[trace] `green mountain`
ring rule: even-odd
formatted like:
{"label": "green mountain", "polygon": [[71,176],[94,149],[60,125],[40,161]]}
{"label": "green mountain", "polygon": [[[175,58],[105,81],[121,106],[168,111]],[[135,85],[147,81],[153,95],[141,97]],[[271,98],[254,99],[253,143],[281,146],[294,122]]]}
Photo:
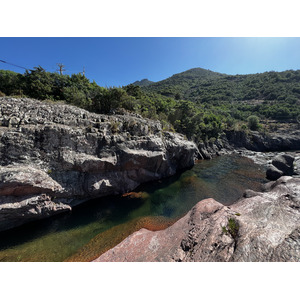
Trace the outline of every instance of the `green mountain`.
{"label": "green mountain", "polygon": [[274,72],[274,71],[256,74],[242,75],[228,75],[214,72],[200,68],[196,68],[174,75],[167,79],[155,83],[143,88],[144,91],[158,93],[162,95],[175,98],[189,100],[198,103],[218,103],[221,101],[245,101],[254,100],[258,102],[262,100],[279,101],[287,101],[292,104],[297,102],[300,98],[300,70],[290,70],[282,72]]}
{"label": "green mountain", "polygon": [[185,94],[192,88],[196,87],[201,83],[221,78],[227,75],[200,68],[194,68],[183,72],[179,73],[172,76],[166,79],[152,84],[147,86],[145,90],[162,94],[162,95],[174,97],[178,94]]}
{"label": "green mountain", "polygon": [[156,83],[147,79],[143,79],[139,81],[134,81],[136,82],[132,83],[133,85],[143,87],[148,86],[154,83]]}

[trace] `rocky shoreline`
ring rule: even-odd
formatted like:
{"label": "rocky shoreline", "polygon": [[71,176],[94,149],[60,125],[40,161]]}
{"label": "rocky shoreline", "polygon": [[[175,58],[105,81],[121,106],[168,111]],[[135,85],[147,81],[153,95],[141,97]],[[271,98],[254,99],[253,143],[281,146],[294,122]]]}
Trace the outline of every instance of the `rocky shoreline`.
{"label": "rocky shoreline", "polygon": [[137,262],[153,262],[157,261],[170,262],[274,262],[293,262],[300,261],[300,178],[288,176],[283,176],[275,181],[271,181],[264,185],[263,193],[250,190],[246,190],[242,198],[230,206],[225,206],[211,198],[200,201],[182,218],[171,226],[164,230],[155,232],[144,229],[135,232],[113,248],[101,255],[95,262],[122,262],[126,261]]}
{"label": "rocky shoreline", "polygon": [[[269,167],[266,174],[275,167],[281,175],[289,174],[294,176],[279,176],[277,180],[273,179],[264,185],[262,192],[246,190],[242,198],[232,205],[226,206],[211,198],[200,201],[182,218],[167,229],[155,232],[144,229],[139,230],[128,237],[118,245],[101,255],[95,262],[105,262],[110,261],[115,262],[134,261],[147,262],[151,261],[178,262],[244,262],[248,261],[255,262],[271,261],[275,262],[282,261],[300,261],[300,170],[299,166],[300,156],[294,153],[292,155],[282,154],[276,156],[268,163]],[[264,159],[259,162],[266,162]]]}
{"label": "rocky shoreline", "polygon": [[183,135],[163,131],[160,122],[142,118],[137,115],[128,114],[120,115],[102,115],[90,113],[82,109],[68,105],[38,101],[33,99],[21,98],[1,97],[0,105],[0,231],[15,227],[30,221],[51,216],[55,214],[71,210],[73,206],[90,199],[109,195],[122,194],[132,190],[142,183],[173,175],[179,170],[193,166],[195,159],[198,155],[198,150],[195,144],[185,139]]}

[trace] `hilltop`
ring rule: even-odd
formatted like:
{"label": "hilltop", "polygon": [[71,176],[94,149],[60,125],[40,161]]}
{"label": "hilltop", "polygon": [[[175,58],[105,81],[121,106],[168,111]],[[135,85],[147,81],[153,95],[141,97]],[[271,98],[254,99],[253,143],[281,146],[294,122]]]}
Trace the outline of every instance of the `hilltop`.
{"label": "hilltop", "polygon": [[139,81],[134,81],[136,82],[132,83],[133,85],[142,87],[152,85],[150,84],[156,83],[147,79],[143,79]]}
{"label": "hilltop", "polygon": [[213,79],[218,79],[227,75],[200,68],[192,68],[192,69],[179,73],[175,74],[168,78],[158,82],[145,85],[149,88],[145,89],[146,90],[159,93],[166,96],[174,96],[178,93],[182,93],[182,92],[187,90],[194,86],[198,85],[200,82]]}

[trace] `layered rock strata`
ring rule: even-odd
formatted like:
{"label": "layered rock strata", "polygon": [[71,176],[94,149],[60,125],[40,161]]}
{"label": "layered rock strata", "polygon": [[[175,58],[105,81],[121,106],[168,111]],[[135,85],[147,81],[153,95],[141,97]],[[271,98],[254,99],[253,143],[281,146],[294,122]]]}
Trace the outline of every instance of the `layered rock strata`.
{"label": "layered rock strata", "polygon": [[135,232],[118,245],[100,256],[96,261],[151,261],[214,262],[237,261],[241,262],[250,261],[254,262],[263,261],[300,261],[300,178],[284,176],[276,181],[267,183],[264,187],[264,192],[259,193],[250,190],[246,191],[244,197],[231,206],[225,206],[211,198],[203,200],[193,207],[188,214],[167,229],[154,232],[144,229]]}
{"label": "layered rock strata", "polygon": [[280,131],[275,133],[269,134],[263,134],[259,132],[253,131],[247,133],[243,131],[225,131],[226,139],[231,147],[238,148],[243,148],[254,151],[263,152],[277,152],[295,150],[300,150],[300,129],[295,129],[291,131]]}
{"label": "layered rock strata", "polygon": [[134,189],[141,183],[158,179],[175,174],[179,170],[193,166],[195,159],[199,153],[195,144],[185,139],[183,135],[162,131],[160,122],[142,118],[137,115],[102,115],[90,113],[82,109],[67,105],[22,98],[17,99],[5,97],[0,100],[0,230],[11,228],[32,220],[52,215],[59,212],[71,210],[71,207],[85,200],[108,195],[124,193]]}
{"label": "layered rock strata", "polygon": [[300,130],[293,126],[291,130],[279,131],[275,133],[268,134],[255,131],[248,131],[250,132],[229,130],[225,131],[217,140],[199,143],[198,146],[201,157],[205,159],[210,159],[215,156],[231,153],[239,152],[244,155],[247,156],[249,152],[264,153],[267,155],[272,152],[282,152],[300,150]]}

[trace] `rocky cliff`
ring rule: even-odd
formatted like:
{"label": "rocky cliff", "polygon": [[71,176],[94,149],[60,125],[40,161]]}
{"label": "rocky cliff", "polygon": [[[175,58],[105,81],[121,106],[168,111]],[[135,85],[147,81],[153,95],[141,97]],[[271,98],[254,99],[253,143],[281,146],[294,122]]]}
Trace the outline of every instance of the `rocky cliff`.
{"label": "rocky cliff", "polygon": [[275,133],[263,133],[255,131],[247,131],[249,132],[242,131],[226,130],[217,140],[206,142],[202,142],[197,145],[202,159],[210,159],[214,156],[232,153],[237,151],[248,156],[248,150],[256,152],[266,153],[271,152],[279,152],[300,150],[300,131],[295,125],[290,129],[282,129]]}
{"label": "rocky cliff", "polygon": [[264,187],[264,192],[260,193],[249,190],[246,191],[244,197],[231,206],[225,206],[211,198],[203,200],[193,207],[188,214],[167,229],[154,232],[144,229],[135,232],[118,245],[100,256],[96,261],[172,261],[193,262],[197,261],[206,262],[210,261],[214,262],[235,261],[243,262],[248,261],[256,262],[261,261],[300,261],[300,178],[284,176],[276,181],[267,183]]}
{"label": "rocky cliff", "polygon": [[128,192],[144,182],[158,179],[175,174],[178,170],[192,166],[199,150],[194,143],[188,141],[181,135],[163,131],[159,122],[142,118],[137,115],[102,115],[90,113],[82,109],[67,105],[47,102],[41,102],[31,99],[2,97],[0,103],[0,230],[11,228],[32,220],[46,217],[61,212],[71,210],[71,207],[87,199]]}
{"label": "rocky cliff", "polygon": [[292,130],[280,130],[275,133],[269,134],[265,133],[265,134],[255,131],[251,131],[247,133],[243,131],[226,131],[226,140],[229,144],[235,148],[243,147],[249,150],[262,152],[271,151],[281,151],[300,150],[300,129],[294,129]]}

